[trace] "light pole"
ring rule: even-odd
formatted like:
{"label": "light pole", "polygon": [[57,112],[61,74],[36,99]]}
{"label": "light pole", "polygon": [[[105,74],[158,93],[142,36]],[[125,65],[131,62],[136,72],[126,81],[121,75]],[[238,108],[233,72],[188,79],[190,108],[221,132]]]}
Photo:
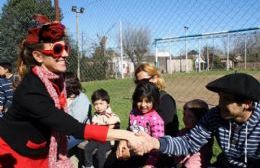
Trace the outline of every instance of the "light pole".
{"label": "light pole", "polygon": [[190,27],[184,26],[185,36],[185,71],[187,74],[188,70],[188,66],[187,63],[188,65],[188,60],[187,47],[187,31],[189,28]]}
{"label": "light pole", "polygon": [[80,80],[80,60],[79,45],[78,47],[79,42],[79,38],[78,23],[78,14],[82,14],[84,12],[84,8],[82,7],[78,8],[80,9],[78,10],[77,6],[72,6],[71,10],[73,11],[71,12],[75,12],[76,16],[76,38],[77,54],[77,75]]}
{"label": "light pole", "polygon": [[230,41],[229,34],[227,34],[227,43],[228,41],[227,48],[227,58],[226,63],[227,61],[226,66],[227,71],[229,71],[229,67],[230,69],[229,64],[229,54],[230,50],[229,45],[230,47]]}
{"label": "light pole", "polygon": [[121,49],[120,56],[120,64],[121,78],[124,79],[123,66],[123,42],[122,27],[122,23],[120,20],[120,51]]}
{"label": "light pole", "polygon": [[247,37],[245,34],[244,45],[244,68],[246,71],[247,68],[247,64],[246,66],[247,60]]}
{"label": "light pole", "polygon": [[158,68],[158,52],[157,43],[157,39],[155,39],[155,67]]}
{"label": "light pole", "polygon": [[164,39],[159,38],[161,39],[155,39],[154,43],[155,45],[155,64],[156,68],[159,68],[158,59],[158,49],[157,42]]}
{"label": "light pole", "polygon": [[55,0],[55,19],[56,21],[60,21],[60,17],[59,4],[59,0]]}

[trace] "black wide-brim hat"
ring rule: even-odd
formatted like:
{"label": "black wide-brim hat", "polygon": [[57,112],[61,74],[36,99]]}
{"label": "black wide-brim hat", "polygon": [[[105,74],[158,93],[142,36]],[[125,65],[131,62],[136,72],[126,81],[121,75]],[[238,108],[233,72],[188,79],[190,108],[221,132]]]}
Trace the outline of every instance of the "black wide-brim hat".
{"label": "black wide-brim hat", "polygon": [[260,85],[259,81],[252,76],[244,73],[233,73],[235,74],[230,74],[217,79],[207,84],[206,87],[208,90],[219,93],[220,92],[222,92],[230,94],[242,99],[257,101],[259,101],[260,99]]}

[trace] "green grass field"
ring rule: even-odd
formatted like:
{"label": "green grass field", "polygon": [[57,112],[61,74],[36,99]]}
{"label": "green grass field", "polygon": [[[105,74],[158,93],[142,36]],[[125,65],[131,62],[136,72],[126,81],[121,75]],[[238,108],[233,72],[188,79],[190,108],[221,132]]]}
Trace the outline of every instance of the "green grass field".
{"label": "green grass field", "polygon": [[[171,75],[164,75],[164,79],[166,79],[166,84],[167,86],[166,91],[172,95],[175,99],[177,104],[178,112],[177,112],[180,125],[180,129],[183,128],[182,115],[182,107],[185,102],[192,99],[197,98],[203,99],[211,105],[217,105],[217,94],[210,92],[205,89],[205,85],[209,82],[227,73],[226,71],[221,72],[217,72],[199,73],[189,73],[187,74],[183,73],[179,73]],[[128,116],[131,109],[131,97],[135,86],[132,78],[126,78],[126,79],[120,80],[113,79],[109,80],[89,82],[83,82],[82,84],[86,91],[86,93],[90,99],[90,97],[94,90],[102,88],[107,90],[111,98],[111,106],[113,111],[120,116],[121,122],[121,128],[126,129],[128,122]],[[215,142],[213,149],[214,153],[212,160],[212,162],[216,160],[216,155],[221,152],[218,146]],[[249,71],[245,72],[255,76],[260,81],[260,71]],[[233,73],[229,71],[229,73]]]}
{"label": "green grass field", "polygon": [[[182,128],[182,107],[184,103],[190,100],[197,98],[203,99],[208,103],[213,106],[217,104],[218,98],[217,94],[209,91],[204,86],[209,82],[217,78],[226,74],[234,72],[233,70],[228,72],[224,71],[211,71],[209,72],[204,72],[198,73],[194,72],[188,73],[180,73],[168,74],[163,76],[166,81],[166,91],[173,96],[176,101],[178,110],[178,114],[180,122]],[[108,91],[111,98],[111,106],[113,111],[120,116],[121,120],[121,127],[126,128],[128,121],[128,115],[132,105],[131,99],[133,91],[135,86],[132,78],[127,78],[122,80],[118,79],[114,79],[98,81],[88,82],[83,82],[82,85],[86,92],[84,92],[88,95],[89,99],[91,95],[96,89],[102,88]],[[260,71],[254,70],[256,71],[245,71],[254,76],[260,81]]]}
{"label": "green grass field", "polygon": [[[182,107],[184,103],[195,98],[199,98],[204,100],[209,103],[210,107],[216,105],[218,100],[217,94],[209,91],[204,86],[209,82],[219,77],[229,73],[233,73],[235,71],[211,71],[209,72],[203,72],[199,73],[195,72],[187,73],[179,73],[164,75],[164,79],[166,79],[166,84],[167,86],[166,91],[172,95],[176,101],[178,110],[177,112],[180,124],[180,129],[183,128],[182,115]],[[133,91],[135,86],[132,78],[127,78],[122,80],[114,80],[116,79],[109,80],[89,82],[83,82],[82,84],[86,91],[86,93],[90,99],[90,97],[94,90],[102,88],[107,90],[111,98],[111,106],[113,111],[118,114],[121,120],[121,128],[126,129],[128,122],[128,116],[131,109],[132,103],[131,99]],[[216,160],[216,156],[220,153],[220,149],[215,141],[213,148],[213,157],[211,161],[213,162]],[[238,71],[241,72],[248,73],[254,76],[260,81],[260,71],[256,70],[252,71]]]}
{"label": "green grass field", "polygon": [[[97,89],[100,88],[106,89],[109,93],[111,98],[111,106],[113,111],[117,114],[118,114],[121,120],[121,127],[122,129],[126,129],[128,122],[128,115],[131,109],[131,103],[132,105],[131,98],[131,93],[133,93],[134,89],[134,85],[132,79],[126,79],[124,80],[115,80],[99,81],[83,83],[83,87],[84,87],[89,98],[90,98],[92,92]],[[178,108],[178,116],[180,123],[180,128],[183,128],[182,115],[182,110]],[[215,157],[220,151],[220,150],[216,144],[214,144],[214,154],[212,160],[213,161],[215,161]]]}

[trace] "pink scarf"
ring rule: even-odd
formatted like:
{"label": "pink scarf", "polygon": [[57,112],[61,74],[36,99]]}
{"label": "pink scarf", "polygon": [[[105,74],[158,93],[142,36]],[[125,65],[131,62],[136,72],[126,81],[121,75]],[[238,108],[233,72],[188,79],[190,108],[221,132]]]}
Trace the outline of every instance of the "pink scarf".
{"label": "pink scarf", "polygon": [[[49,152],[48,161],[48,167],[51,168],[71,168],[73,167],[69,159],[66,155],[67,153],[67,140],[66,136],[52,130],[52,134],[50,140]],[[65,86],[63,86],[63,88],[61,92],[59,90],[58,85],[54,84],[51,80],[59,79],[62,77],[49,71],[44,68],[39,66],[36,66],[32,68],[32,72],[37,76],[38,76],[45,86],[52,99],[53,99],[55,103],[55,107],[59,109],[63,109],[66,113],[67,112],[66,97],[66,93]],[[64,83],[64,80],[61,81]]]}

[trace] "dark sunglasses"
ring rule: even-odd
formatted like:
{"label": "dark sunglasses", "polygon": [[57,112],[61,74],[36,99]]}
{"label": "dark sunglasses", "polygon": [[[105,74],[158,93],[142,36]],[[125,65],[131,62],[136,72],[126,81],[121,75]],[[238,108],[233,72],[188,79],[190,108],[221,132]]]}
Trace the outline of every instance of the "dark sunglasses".
{"label": "dark sunglasses", "polygon": [[138,84],[142,82],[148,82],[155,76],[150,76],[152,77],[142,79],[140,80],[135,79],[137,80],[134,80],[135,84]]}
{"label": "dark sunglasses", "polygon": [[40,50],[40,52],[41,52],[45,55],[52,56],[54,58],[60,58],[62,56],[62,52],[65,50],[68,54],[70,49],[69,46],[70,45],[65,44],[57,43],[55,44],[54,44],[52,49],[50,50]]}

